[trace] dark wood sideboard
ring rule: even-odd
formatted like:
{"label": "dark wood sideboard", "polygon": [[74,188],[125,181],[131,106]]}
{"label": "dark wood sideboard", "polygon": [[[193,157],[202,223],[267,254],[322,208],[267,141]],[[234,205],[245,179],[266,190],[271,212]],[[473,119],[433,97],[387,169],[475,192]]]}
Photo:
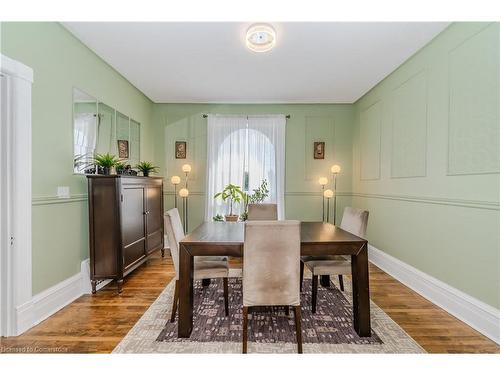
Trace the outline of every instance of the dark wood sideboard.
{"label": "dark wood sideboard", "polygon": [[119,293],[122,291],[124,277],[145,262],[152,253],[159,250],[164,251],[163,204],[163,179],[159,177],[153,177],[88,175],[88,191],[90,250],[90,273],[92,288],[92,293],[95,293],[98,280],[113,279],[117,281]]}

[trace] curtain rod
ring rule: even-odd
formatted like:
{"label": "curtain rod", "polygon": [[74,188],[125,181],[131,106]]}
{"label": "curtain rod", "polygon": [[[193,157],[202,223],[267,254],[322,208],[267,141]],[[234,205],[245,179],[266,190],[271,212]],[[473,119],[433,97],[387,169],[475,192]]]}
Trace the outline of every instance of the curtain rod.
{"label": "curtain rod", "polygon": [[[207,118],[208,116],[208,114],[202,114],[203,119],[204,118]],[[286,119],[290,119],[292,117],[290,115],[286,115],[285,117]]]}

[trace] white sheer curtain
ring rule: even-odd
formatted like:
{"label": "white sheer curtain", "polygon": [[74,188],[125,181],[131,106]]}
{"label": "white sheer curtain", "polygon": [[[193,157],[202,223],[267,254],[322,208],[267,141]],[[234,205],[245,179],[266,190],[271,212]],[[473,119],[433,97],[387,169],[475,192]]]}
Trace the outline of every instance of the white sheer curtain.
{"label": "white sheer curtain", "polygon": [[[208,115],[207,144],[207,165],[208,171],[207,178],[205,220],[210,222],[215,214],[229,214],[228,205],[220,199],[214,200],[214,195],[222,190],[226,185],[230,183],[243,186],[243,174],[245,163],[246,138],[247,118],[243,116],[234,116]],[[233,213],[237,214],[241,213],[240,207],[237,205],[233,207]]]}
{"label": "white sheer curtain", "polygon": [[286,119],[284,115],[267,115],[263,116],[248,116],[248,156],[249,190],[250,192],[261,184],[263,179],[268,180],[270,193],[266,201],[278,204],[278,219],[281,220],[285,219],[284,206],[284,185],[285,163],[285,131]]}
{"label": "white sheer curtain", "polygon": [[[95,114],[91,113],[80,113],[75,115],[74,126],[74,152],[75,156],[79,156],[81,158],[80,163],[91,163],[94,155],[93,155],[96,148],[97,140],[97,123]],[[81,172],[81,170],[76,167],[76,172]]]}
{"label": "white sheer curtain", "polygon": [[[207,196],[205,214],[205,220],[210,221],[217,214],[225,214],[229,213],[228,205],[219,200],[215,201],[212,197],[230,183],[238,185],[244,188],[244,176],[248,171],[248,189],[250,193],[261,184],[265,178],[268,182],[270,193],[266,201],[278,203],[278,219],[284,219],[285,131],[286,119],[284,115],[240,116],[208,115],[207,160],[208,173],[207,178]],[[236,205],[233,209],[233,213],[239,214],[243,212],[243,205]]]}

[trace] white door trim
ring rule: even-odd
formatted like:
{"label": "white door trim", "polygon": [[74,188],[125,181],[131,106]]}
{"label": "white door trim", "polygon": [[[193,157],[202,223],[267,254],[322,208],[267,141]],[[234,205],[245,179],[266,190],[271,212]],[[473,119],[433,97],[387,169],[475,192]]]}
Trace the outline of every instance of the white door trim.
{"label": "white door trim", "polygon": [[31,132],[31,94],[33,78],[33,70],[25,65],[0,54],[0,72],[4,77],[6,95],[2,108],[2,143],[0,147],[0,159],[3,175],[1,180],[2,206],[7,205],[2,210],[0,254],[0,280],[2,287],[1,295],[3,308],[1,329],[1,335],[6,336],[18,335],[30,327],[33,322],[24,322],[17,318],[19,309],[32,301],[32,203],[31,178],[32,174],[31,159],[32,155]]}

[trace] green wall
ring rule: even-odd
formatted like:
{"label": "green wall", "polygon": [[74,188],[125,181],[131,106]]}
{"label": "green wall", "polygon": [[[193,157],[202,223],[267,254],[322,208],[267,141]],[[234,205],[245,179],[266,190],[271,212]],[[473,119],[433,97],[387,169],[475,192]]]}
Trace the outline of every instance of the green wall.
{"label": "green wall", "polygon": [[[88,222],[86,196],[87,191],[85,177],[73,174],[73,158],[72,91],[75,86],[141,123],[141,150],[143,159],[152,158],[151,137],[152,102],[113,69],[80,42],[58,23],[1,23],[1,53],[25,64],[35,70],[32,96],[33,190],[33,293],[37,293],[79,272],[81,261],[88,258]],[[56,186],[69,186],[71,190],[71,199],[56,199]]]}
{"label": "green wall", "polygon": [[[321,220],[322,214],[321,204],[322,200],[318,178],[322,176],[331,177],[329,171],[332,164],[337,163],[343,167],[343,172],[338,181],[338,212],[342,212],[343,207],[351,202],[351,198],[348,194],[351,190],[352,151],[353,105],[319,104],[281,104],[267,105],[245,104],[157,104],[153,108],[155,161],[160,167],[161,174],[167,177],[166,182],[165,208],[173,207],[173,188],[168,179],[173,175],[182,176],[181,166],[185,163],[191,164],[193,168],[189,181],[190,198],[189,203],[189,227],[193,228],[204,220],[205,195],[207,119],[201,116],[205,113],[234,114],[287,114],[291,116],[286,126],[285,216],[290,219],[312,220]],[[313,160],[313,141],[326,141],[326,152],[324,160]],[[174,152],[175,141],[187,141],[187,159],[175,159]]]}
{"label": "green wall", "polygon": [[353,205],[370,210],[368,238],[372,245],[432,276],[496,308],[500,308],[500,95],[500,27],[498,23],[458,23],[452,25],[380,83],[355,104],[355,122],[353,152]]}

